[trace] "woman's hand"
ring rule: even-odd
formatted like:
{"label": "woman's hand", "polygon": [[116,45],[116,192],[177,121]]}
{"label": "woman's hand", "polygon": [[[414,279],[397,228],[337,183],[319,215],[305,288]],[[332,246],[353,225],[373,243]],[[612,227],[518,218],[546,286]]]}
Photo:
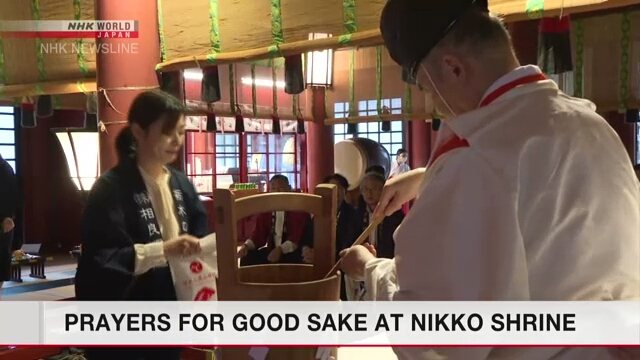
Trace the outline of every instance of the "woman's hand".
{"label": "woman's hand", "polygon": [[280,262],[280,260],[283,254],[283,251],[281,247],[279,246],[274,249],[268,254],[268,261],[271,263],[276,263]]}
{"label": "woman's hand", "polygon": [[418,168],[394,177],[386,182],[382,191],[379,203],[375,210],[374,217],[385,216],[389,216],[402,208],[402,205],[415,198],[419,192],[420,186],[423,180],[426,169],[424,168]]}
{"label": "woman's hand", "polygon": [[314,251],[312,248],[305,246],[304,248],[303,246],[302,252],[303,262],[309,264],[313,264],[314,255]]}
{"label": "woman's hand", "polygon": [[362,245],[375,257],[377,257],[377,252],[374,246],[367,242]]}
{"label": "woman's hand", "polygon": [[201,251],[200,240],[190,235],[182,235],[178,237],[164,242],[164,252],[165,256],[176,256],[180,255],[187,256],[196,254]]}
{"label": "woman's hand", "polygon": [[2,229],[4,233],[10,232],[10,231],[14,229],[15,225],[13,219],[8,217],[9,218],[5,218],[2,223]]}

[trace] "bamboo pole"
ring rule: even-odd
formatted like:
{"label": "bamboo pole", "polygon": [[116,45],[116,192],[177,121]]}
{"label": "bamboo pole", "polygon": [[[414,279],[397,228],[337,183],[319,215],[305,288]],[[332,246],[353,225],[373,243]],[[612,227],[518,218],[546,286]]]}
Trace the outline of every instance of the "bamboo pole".
{"label": "bamboo pole", "polygon": [[379,29],[374,29],[341,36],[336,36],[318,39],[298,41],[287,43],[280,45],[276,49],[273,47],[266,47],[254,49],[215,54],[215,60],[209,63],[208,59],[211,55],[207,54],[194,56],[182,57],[161,63],[157,65],[156,70],[161,71],[177,71],[185,69],[203,67],[209,65],[215,65],[244,62],[248,62],[279,57],[283,57],[328,49],[335,50],[356,47],[367,47],[381,45],[383,42]]}
{"label": "bamboo pole", "polygon": [[422,120],[430,122],[433,115],[424,113],[416,113],[414,114],[388,114],[384,115],[364,116],[358,116],[346,118],[335,118],[325,119],[324,123],[327,125],[343,124],[358,123],[376,122],[385,121],[390,121],[405,120],[409,121]]}
{"label": "bamboo pole", "polygon": [[0,97],[7,98],[12,98],[28,96],[51,95],[61,95],[79,93],[95,92],[97,88],[96,80],[94,79],[65,80],[61,81],[52,81],[39,83],[21,84],[0,86]]}

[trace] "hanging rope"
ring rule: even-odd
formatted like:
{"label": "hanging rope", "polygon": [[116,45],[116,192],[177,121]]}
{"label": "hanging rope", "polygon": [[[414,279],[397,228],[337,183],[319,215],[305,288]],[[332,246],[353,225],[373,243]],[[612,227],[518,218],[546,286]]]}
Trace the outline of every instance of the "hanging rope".
{"label": "hanging rope", "polygon": [[256,76],[256,67],[255,65],[251,65],[252,95],[252,107],[254,118],[255,119],[257,119],[258,115],[257,104],[257,97]]}
{"label": "hanging rope", "polygon": [[[103,88],[98,88],[97,90],[98,94],[102,94],[105,100],[111,109],[115,112],[119,114],[124,115],[124,113],[115,107],[109,95],[110,92],[117,91],[129,91],[150,90],[157,89],[159,86],[138,86],[136,87],[125,87]],[[108,133],[107,126],[114,125],[119,125],[126,124],[128,121],[99,121],[98,126],[100,131],[103,132]],[[83,91],[84,93],[88,93],[88,91]]]}
{"label": "hanging rope", "polygon": [[575,63],[573,81],[574,79],[574,92],[572,95],[576,97],[584,97],[583,92],[584,50],[584,24],[582,19],[576,20],[576,44]]}
{"label": "hanging rope", "polygon": [[621,46],[620,67],[619,82],[620,86],[619,93],[619,112],[625,113],[627,109],[627,101],[629,97],[629,84],[630,50],[631,44],[630,40],[631,20],[631,14],[628,10],[622,13],[621,32]]}

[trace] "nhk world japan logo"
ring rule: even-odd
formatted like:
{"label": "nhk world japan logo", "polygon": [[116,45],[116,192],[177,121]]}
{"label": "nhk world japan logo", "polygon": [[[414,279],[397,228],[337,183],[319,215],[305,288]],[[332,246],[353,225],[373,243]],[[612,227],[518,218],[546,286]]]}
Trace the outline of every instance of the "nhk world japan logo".
{"label": "nhk world japan logo", "polygon": [[94,20],[51,20],[29,21],[9,20],[11,21],[0,21],[0,38],[29,38],[52,39],[64,39],[101,38],[134,39],[138,38],[139,24],[137,20],[120,20],[116,21]]}

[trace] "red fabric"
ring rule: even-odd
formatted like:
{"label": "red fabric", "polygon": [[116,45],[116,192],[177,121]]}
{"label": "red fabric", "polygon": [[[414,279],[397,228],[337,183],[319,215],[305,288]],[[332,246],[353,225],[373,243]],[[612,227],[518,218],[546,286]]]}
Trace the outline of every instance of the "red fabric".
{"label": "red fabric", "polygon": [[[286,212],[286,229],[289,241],[293,242],[296,245],[300,243],[305,226],[310,219],[310,215],[308,213],[296,212]],[[251,237],[256,249],[260,248],[266,245],[270,239],[273,226],[272,221],[272,213],[261,213],[256,220],[256,225]]]}
{"label": "red fabric", "polygon": [[431,159],[430,158],[429,166],[434,162],[440,157],[446,153],[455,149],[465,147],[469,147],[469,144],[467,140],[459,138],[459,137],[454,135],[454,136],[450,138],[437,147],[434,152]]}
{"label": "red fabric", "polygon": [[560,18],[544,18],[540,19],[540,23],[539,28],[541,33],[561,33],[570,32],[571,25],[569,16],[564,16]]}

